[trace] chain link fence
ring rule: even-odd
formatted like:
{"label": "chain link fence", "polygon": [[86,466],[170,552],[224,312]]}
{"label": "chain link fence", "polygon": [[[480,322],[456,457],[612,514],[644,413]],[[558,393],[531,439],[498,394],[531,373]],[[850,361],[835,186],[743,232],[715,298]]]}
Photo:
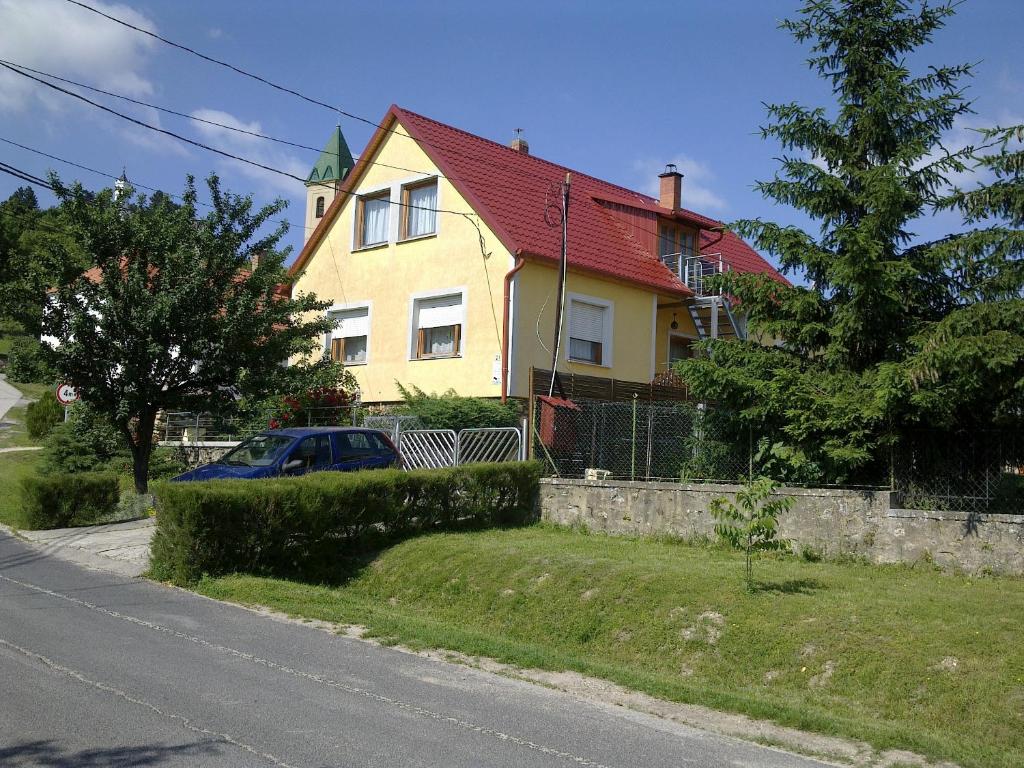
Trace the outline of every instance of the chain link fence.
{"label": "chain link fence", "polygon": [[[689,401],[614,401],[536,397],[532,414],[532,455],[543,462],[549,475],[572,478],[738,483],[752,476],[766,475],[789,485],[800,485],[781,472],[781,464],[762,448],[777,441],[778,436],[759,434],[743,425],[729,412]],[[899,446],[883,449],[875,462],[863,470],[856,484],[829,482],[828,478],[803,484],[824,487],[892,489],[894,507],[964,512],[972,514],[993,513],[1024,514],[1024,438],[1016,432],[982,431],[961,435],[924,431],[905,434]]]}
{"label": "chain link fence", "polygon": [[895,506],[904,508],[987,513],[1024,514],[1024,438],[1018,431],[979,430],[954,434],[925,431],[909,433],[903,443],[892,452],[892,480]]}
{"label": "chain link fence", "polygon": [[690,402],[632,400],[624,402],[592,400],[565,400],[543,397],[537,397],[533,415],[534,456],[545,463],[549,473],[564,477],[602,477],[631,480],[669,480],[737,482],[750,475],[752,456],[748,430],[739,430],[718,411]]}

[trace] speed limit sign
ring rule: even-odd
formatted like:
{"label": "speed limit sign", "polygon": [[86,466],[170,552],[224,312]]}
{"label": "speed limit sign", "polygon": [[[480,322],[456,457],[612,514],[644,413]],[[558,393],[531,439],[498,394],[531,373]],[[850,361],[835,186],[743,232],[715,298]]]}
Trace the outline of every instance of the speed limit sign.
{"label": "speed limit sign", "polygon": [[67,406],[79,400],[79,395],[76,388],[68,384],[59,384],[56,389],[56,400],[62,405]]}

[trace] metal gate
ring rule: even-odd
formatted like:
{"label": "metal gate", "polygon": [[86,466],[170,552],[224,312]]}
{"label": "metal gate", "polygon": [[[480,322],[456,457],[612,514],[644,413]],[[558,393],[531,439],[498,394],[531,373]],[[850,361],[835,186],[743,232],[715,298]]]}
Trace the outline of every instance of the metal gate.
{"label": "metal gate", "polygon": [[458,435],[452,430],[406,430],[399,433],[398,447],[405,469],[439,468],[455,466],[458,455]]}
{"label": "metal gate", "polygon": [[427,429],[399,431],[397,443],[405,469],[440,468],[482,462],[501,462],[522,460],[523,444],[521,431],[514,427],[486,428],[464,429],[457,433],[453,430]]}
{"label": "metal gate", "polygon": [[458,465],[471,463],[516,461],[522,457],[522,432],[516,427],[501,427],[499,428],[478,428],[461,430],[458,435],[458,450],[456,461]]}

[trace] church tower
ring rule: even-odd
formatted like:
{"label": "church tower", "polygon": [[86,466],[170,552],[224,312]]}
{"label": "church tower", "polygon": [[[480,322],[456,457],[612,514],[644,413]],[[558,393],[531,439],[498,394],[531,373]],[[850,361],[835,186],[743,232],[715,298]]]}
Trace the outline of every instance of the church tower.
{"label": "church tower", "polygon": [[313,230],[318,224],[339,190],[341,184],[353,168],[354,162],[350,151],[339,125],[335,129],[307,178],[305,183],[307,190],[307,203],[305,221],[304,242],[308,240]]}

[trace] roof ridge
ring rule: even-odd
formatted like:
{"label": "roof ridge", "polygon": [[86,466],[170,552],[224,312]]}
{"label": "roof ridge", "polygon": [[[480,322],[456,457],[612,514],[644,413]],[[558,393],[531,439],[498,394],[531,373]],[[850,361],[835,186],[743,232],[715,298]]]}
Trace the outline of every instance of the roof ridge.
{"label": "roof ridge", "polygon": [[[565,172],[580,176],[604,186],[631,195],[639,197],[645,202],[656,203],[657,199],[643,193],[608,181],[578,170],[532,154],[524,154],[512,149],[506,145],[496,141],[448,124],[394,104],[395,110],[415,118],[426,121],[504,150],[511,153],[517,157],[523,157]],[[698,213],[689,211],[704,218],[710,218]]]}

